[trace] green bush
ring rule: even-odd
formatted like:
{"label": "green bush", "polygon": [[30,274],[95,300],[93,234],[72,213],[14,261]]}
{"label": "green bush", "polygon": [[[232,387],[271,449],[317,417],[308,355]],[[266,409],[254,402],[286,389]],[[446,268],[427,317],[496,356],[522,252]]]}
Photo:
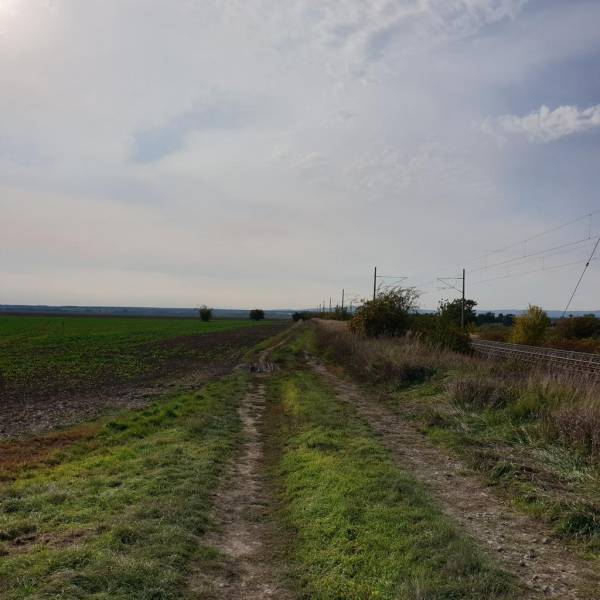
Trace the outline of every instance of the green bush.
{"label": "green bush", "polygon": [[314,313],[308,311],[298,311],[293,313],[292,317],[293,321],[297,322],[301,320],[307,321],[314,317]]}
{"label": "green bush", "polygon": [[463,333],[453,320],[443,315],[441,311],[436,314],[416,314],[411,316],[410,330],[418,335],[422,339],[429,344],[440,348],[462,353],[470,353],[472,349],[470,338],[468,334]]}
{"label": "green bush", "polygon": [[388,336],[398,336],[403,335],[408,331],[410,322],[410,314],[416,307],[416,302],[418,298],[418,292],[413,288],[393,288],[382,292],[373,300],[365,302],[356,312],[350,323],[351,330],[356,333],[364,334],[369,337]]}
{"label": "green bush", "polygon": [[472,347],[470,338],[468,334],[462,332],[459,328],[440,319],[435,327],[426,339],[430,343],[441,348],[456,352],[468,354],[472,352]]}
{"label": "green bush", "polygon": [[[440,301],[438,313],[442,319],[451,322],[457,327],[461,326],[462,320],[462,298],[458,298],[451,301],[447,300]],[[467,325],[476,322],[477,316],[475,310],[475,306],[477,306],[477,302],[471,299],[465,299],[464,314],[464,324]]]}
{"label": "green bush", "polygon": [[265,316],[264,310],[260,309],[254,309],[250,311],[249,316],[250,319],[255,321],[264,320]]}
{"label": "green bush", "polygon": [[546,313],[541,307],[533,305],[529,305],[528,311],[524,314],[516,317],[511,337],[511,341],[518,344],[535,345],[540,345],[544,340],[548,328],[550,324],[550,320]]}
{"label": "green bush", "polygon": [[211,320],[213,316],[213,309],[209,308],[205,305],[203,305],[199,310],[199,315],[200,319],[204,322],[207,322]]}

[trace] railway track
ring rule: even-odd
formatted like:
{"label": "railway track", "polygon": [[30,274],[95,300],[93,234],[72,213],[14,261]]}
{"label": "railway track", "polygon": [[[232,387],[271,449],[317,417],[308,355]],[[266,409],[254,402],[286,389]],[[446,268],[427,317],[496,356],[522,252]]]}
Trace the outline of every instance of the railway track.
{"label": "railway track", "polygon": [[547,348],[500,342],[474,339],[472,343],[475,353],[494,359],[502,359],[517,360],[529,364],[533,364],[555,368],[559,368],[581,373],[600,375],[600,354],[596,354]]}

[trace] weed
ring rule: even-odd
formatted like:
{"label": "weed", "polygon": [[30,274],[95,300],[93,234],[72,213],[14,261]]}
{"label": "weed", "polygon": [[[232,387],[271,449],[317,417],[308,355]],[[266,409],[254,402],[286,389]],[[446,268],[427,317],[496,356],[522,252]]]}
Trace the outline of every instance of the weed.
{"label": "weed", "polygon": [[600,540],[600,509],[596,506],[585,504],[579,504],[568,508],[566,517],[562,519],[558,529],[560,533],[578,538],[582,538],[587,541],[590,540]]}
{"label": "weed", "polygon": [[467,409],[498,408],[503,407],[510,403],[516,396],[515,388],[506,382],[489,376],[473,377],[462,377],[449,382],[448,389],[451,401],[457,406]]}
{"label": "weed", "polygon": [[319,324],[316,329],[318,343],[327,355],[346,367],[355,375],[364,380],[399,387],[424,382],[438,372],[442,367],[469,361],[468,357],[428,346],[417,339],[408,337],[367,339],[351,333],[343,323],[328,322]]}
{"label": "weed", "polygon": [[548,437],[557,439],[562,442],[577,449],[585,455],[600,459],[600,405],[597,400],[588,399],[583,401],[559,406],[548,414],[546,418],[546,433]]}

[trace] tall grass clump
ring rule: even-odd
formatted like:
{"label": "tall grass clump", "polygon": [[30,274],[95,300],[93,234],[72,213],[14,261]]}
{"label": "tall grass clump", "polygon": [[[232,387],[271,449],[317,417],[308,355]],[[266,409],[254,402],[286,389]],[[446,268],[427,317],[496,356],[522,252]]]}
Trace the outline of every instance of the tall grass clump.
{"label": "tall grass clump", "polygon": [[583,453],[596,459],[600,458],[600,406],[597,401],[587,401],[576,404],[560,406],[550,414],[548,421],[552,432],[563,442],[577,448]]}
{"label": "tall grass clump", "polygon": [[353,333],[344,323],[325,322],[321,321],[316,325],[316,335],[319,346],[335,360],[361,379],[377,383],[391,383],[395,385],[404,385],[423,381],[442,369],[456,368],[470,361],[469,357],[438,348],[429,346],[415,336],[370,338]]}
{"label": "tall grass clump", "polygon": [[597,381],[581,381],[572,377],[568,378],[564,375],[558,378],[558,386],[556,380],[545,384],[548,388],[553,390],[552,402],[550,408],[546,410],[543,416],[545,434],[548,439],[557,441],[575,449],[596,463],[600,460],[600,391]]}
{"label": "tall grass clump", "polygon": [[449,383],[448,388],[451,402],[456,406],[469,410],[492,408],[503,408],[515,400],[518,395],[517,387],[513,381],[480,372],[473,376],[454,379]]}

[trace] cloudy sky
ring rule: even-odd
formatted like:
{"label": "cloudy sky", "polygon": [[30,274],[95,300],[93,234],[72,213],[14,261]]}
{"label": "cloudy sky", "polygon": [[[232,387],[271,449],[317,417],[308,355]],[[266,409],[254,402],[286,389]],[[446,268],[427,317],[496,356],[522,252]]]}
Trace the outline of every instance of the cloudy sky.
{"label": "cloudy sky", "polygon": [[[564,307],[600,231],[600,206],[600,2],[594,0],[37,0],[0,0],[0,303],[17,303],[248,307],[311,307],[346,288],[349,298],[369,295],[374,264],[385,274],[409,277],[404,284],[421,286],[423,307],[456,293],[440,290],[436,277],[454,277],[467,267],[467,292],[484,308],[521,308],[531,301],[552,309]],[[572,309],[600,309],[600,261],[593,260]]]}

